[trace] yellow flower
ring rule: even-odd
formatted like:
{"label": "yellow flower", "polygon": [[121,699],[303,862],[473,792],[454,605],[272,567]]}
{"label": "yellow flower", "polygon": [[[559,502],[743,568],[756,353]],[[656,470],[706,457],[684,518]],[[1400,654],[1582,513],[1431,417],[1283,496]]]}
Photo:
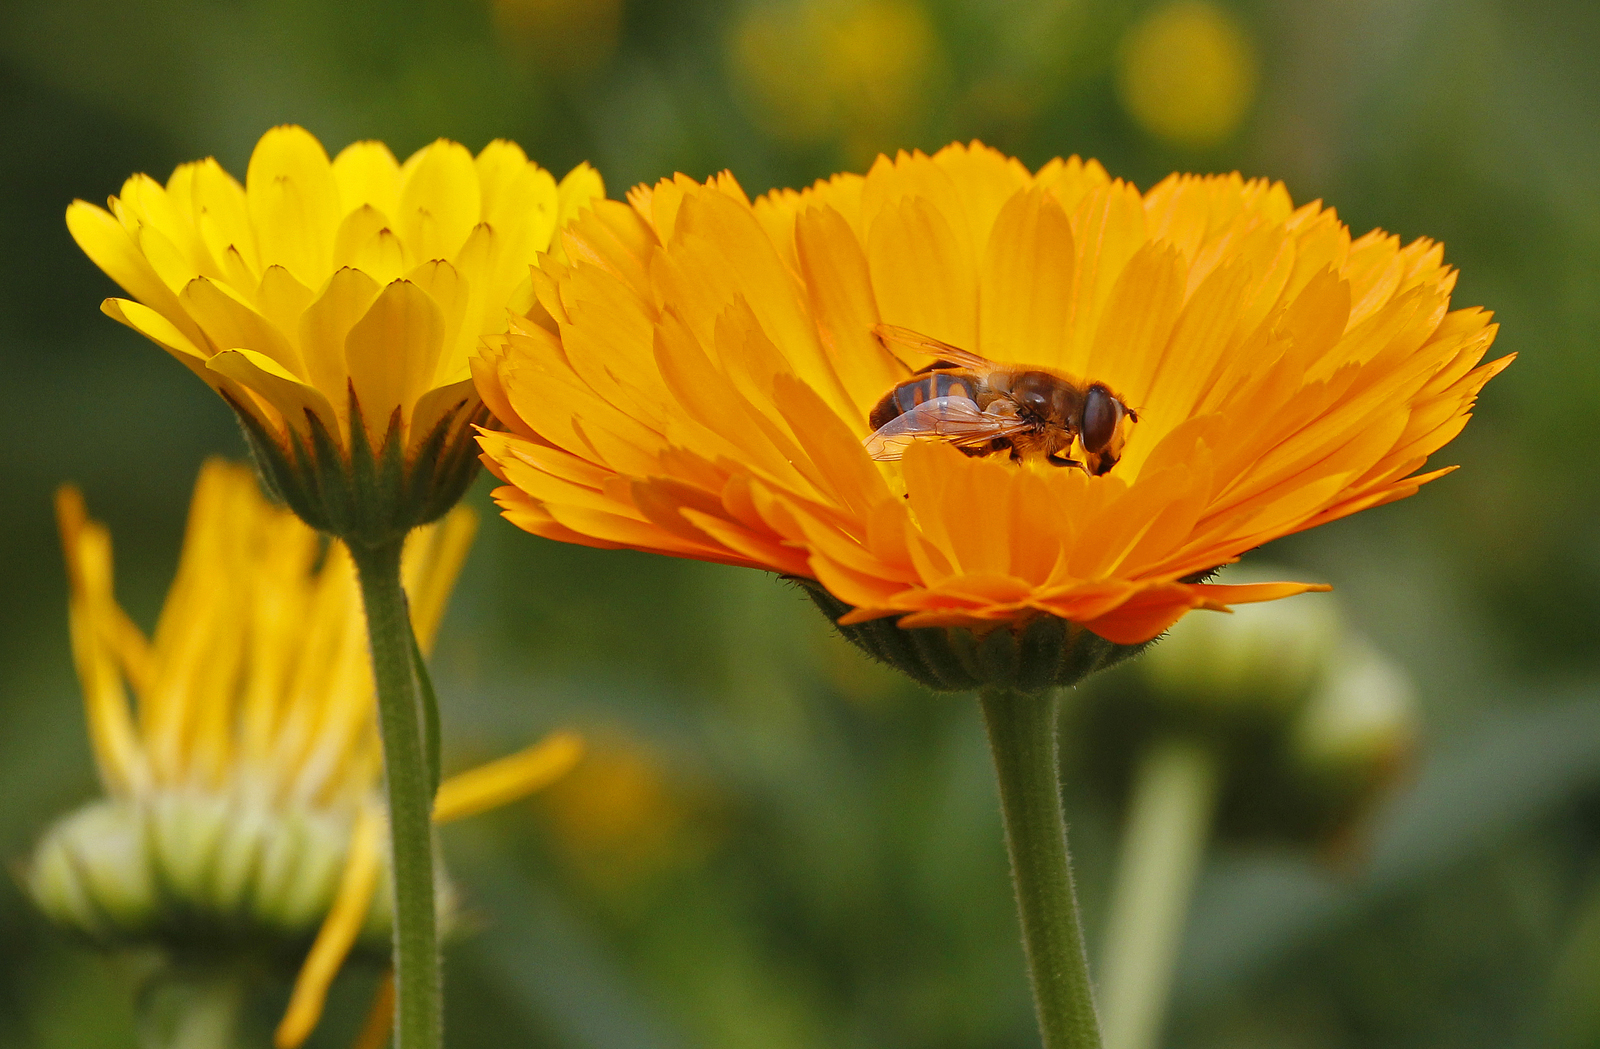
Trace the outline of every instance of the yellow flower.
{"label": "yellow flower", "polygon": [[[1510,360],[1477,366],[1496,333],[1482,309],[1449,310],[1454,277],[1437,244],[1373,232],[1356,239],[1320,202],[1295,208],[1281,183],[1173,175],[1143,195],[1093,162],[1054,160],[1037,172],[977,143],[878,161],[866,176],[840,175],[802,192],[776,191],[751,204],[732,178],[664,181],[582,215],[570,230],[569,264],[550,263],[536,278],[539,307],[473,360],[482,396],[508,430],[480,435],[506,517],[528,531],[554,539],[756,567],[807,580],[850,637],[938,687],[969,688],[986,680],[985,661],[1015,662],[1017,648],[1082,640],[1082,630],[1124,647],[1154,638],[1190,609],[1272,599],[1313,588],[1293,583],[1218,586],[1196,580],[1265,542],[1410,494],[1445,470],[1420,473],[1428,457],[1462,429],[1479,388]],[[899,461],[875,462],[863,448],[874,404],[934,358],[873,336],[879,323],[901,326],[999,361],[1046,366],[1110,386],[1137,412],[1119,464],[1103,476],[995,455],[971,457],[938,440],[915,441]],[[963,665],[931,665],[885,617],[905,628],[974,628],[983,645],[954,655]],[[1061,653],[1049,680],[1072,679],[1114,653]]]}
{"label": "yellow flower", "polygon": [[1224,10],[1206,0],[1177,0],[1153,10],[1131,30],[1118,53],[1118,90],[1129,113],[1147,132],[1183,146],[1206,147],[1226,140],[1238,126],[1254,94],[1258,67],[1251,42],[1241,27]]}
{"label": "yellow flower", "polygon": [[[316,1024],[327,989],[347,953],[357,946],[386,957],[389,922],[381,753],[359,595],[347,552],[263,500],[248,469],[215,461],[204,466],[196,490],[180,565],[153,638],[144,637],[113,597],[110,536],[87,517],[78,491],[65,487],[58,496],[58,514],[69,570],[72,649],[83,688],[92,747],[107,796],[57,823],[36,851],[28,881],[35,900],[57,922],[104,945],[228,946],[258,954],[309,951],[279,1036],[279,1047],[297,1046]],[[572,767],[582,747],[573,735],[558,732],[534,747],[443,782],[435,802],[435,822],[469,815],[540,788]],[[403,569],[420,644],[429,646],[476,526],[472,512],[459,507],[436,526],[411,536]]]}
{"label": "yellow flower", "polygon": [[[440,139],[400,164],[381,142],[356,142],[330,161],[317,139],[300,127],[281,126],[266,132],[254,150],[243,187],[213,159],[181,165],[164,186],[142,173],[129,179],[107,210],[76,200],[67,211],[68,227],[83,251],[132,296],[105,300],[103,311],[159,344],[211,385],[240,413],[273,486],[312,525],[346,536],[371,526],[396,531],[436,518],[454,503],[475,469],[467,428],[482,415],[466,361],[481,335],[506,331],[508,308],[524,313],[530,304],[529,266],[542,251],[560,252],[556,232],[575,212],[604,193],[599,175],[583,164],[558,184],[511,142],[494,141],[475,158],[460,144]],[[387,451],[399,488],[375,524],[371,505],[356,511],[340,504],[341,477]]]}
{"label": "yellow flower", "polygon": [[750,97],[758,121],[772,137],[804,146],[837,136],[850,148],[878,139],[910,122],[926,89],[937,60],[937,39],[920,5],[899,0],[804,0],[797,4],[751,6],[728,41],[733,75]]}

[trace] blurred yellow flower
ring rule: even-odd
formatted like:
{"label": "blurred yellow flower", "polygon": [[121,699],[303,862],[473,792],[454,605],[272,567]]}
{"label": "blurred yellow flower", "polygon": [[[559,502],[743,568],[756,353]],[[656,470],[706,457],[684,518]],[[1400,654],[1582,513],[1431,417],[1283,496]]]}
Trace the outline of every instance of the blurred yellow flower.
{"label": "blurred yellow flower", "polygon": [[805,146],[837,138],[852,152],[868,142],[875,152],[881,139],[901,129],[919,111],[918,102],[927,89],[937,49],[935,34],[921,6],[912,0],[802,0],[798,3],[757,5],[749,8],[729,40],[734,77],[748,94],[761,127],[776,140]]}
{"label": "blurred yellow flower", "polygon": [[[593,265],[547,265],[537,278],[538,309],[473,360],[482,395],[508,430],[480,436],[507,519],[536,535],[598,547],[630,548],[764,569],[812,581],[832,595],[839,624],[862,645],[908,645],[904,630],[868,626],[975,627],[986,641],[1066,622],[1120,646],[1148,641],[1193,608],[1272,599],[1314,588],[1292,583],[1227,586],[1197,581],[1203,573],[1273,539],[1409,495],[1444,471],[1418,472],[1465,423],[1478,389],[1510,359],[1478,367],[1496,332],[1482,309],[1449,310],[1455,278],[1438,245],[1375,232],[1356,238],[1319,202],[1295,208],[1282,185],[1229,177],[1169,177],[1144,195],[1091,162],[1053,160],[1037,172],[977,144],[879,160],[865,177],[842,174],[802,192],[775,191],[752,204],[727,174],[702,185],[680,175],[584,214],[568,234]],[[915,441],[900,461],[875,462],[863,447],[870,412],[886,393],[935,358],[875,339],[879,322],[903,326],[997,360],[1045,366],[1106,383],[1139,411],[1119,464],[1107,475],[963,453],[939,440]],[[877,652],[935,687],[971,688],[984,681],[982,666],[922,666],[922,653]]]}
{"label": "blurred yellow flower", "polygon": [[1142,128],[1151,134],[1182,146],[1203,147],[1223,142],[1234,133],[1252,100],[1257,78],[1257,60],[1251,40],[1235,18],[1208,0],[1175,0],[1153,10],[1131,29],[1118,54],[1117,82],[1124,105]]}
{"label": "blurred yellow flower", "polygon": [[400,529],[436,518],[459,498],[459,490],[433,493],[431,486],[470,481],[473,463],[460,438],[482,414],[466,361],[481,335],[506,331],[508,308],[524,313],[531,301],[527,271],[540,252],[560,250],[556,230],[604,189],[597,173],[583,164],[558,183],[511,142],[494,141],[475,158],[460,144],[439,139],[400,164],[382,143],[353,143],[331,161],[317,139],[298,126],[268,130],[253,152],[243,187],[212,158],[179,166],[164,186],[144,174],[132,176],[105,209],[77,200],[67,209],[68,228],[85,253],[132,296],[105,300],[104,312],[156,342],[222,394],[239,413],[267,459],[281,458],[283,469],[266,473],[294,509],[313,524],[343,534],[315,479],[301,476],[324,452],[348,462],[364,449],[380,457],[387,444],[407,468],[426,458]]}
{"label": "blurred yellow flower", "polygon": [[[181,561],[153,638],[146,638],[114,600],[110,534],[87,517],[78,491],[64,487],[56,504],[69,572],[71,636],[93,750],[107,795],[52,827],[36,852],[28,881],[34,899],[57,923],[106,945],[229,945],[261,954],[309,949],[277,1045],[298,1046],[316,1023],[328,987],[347,953],[360,942],[386,954],[390,917],[379,738],[359,595],[347,552],[263,499],[248,468],[213,461],[204,466],[196,489]],[[435,822],[458,818],[528,793],[564,774],[582,750],[574,736],[559,732],[534,747],[443,782],[434,805]],[[420,644],[429,647],[476,526],[473,513],[459,507],[436,526],[413,533],[403,571]]]}
{"label": "blurred yellow flower", "polygon": [[552,836],[575,871],[588,882],[623,898],[637,892],[642,882],[693,859],[705,847],[704,800],[695,786],[684,782],[656,751],[635,739],[614,735],[590,740],[584,759],[569,775],[541,796],[542,807],[549,813]]}

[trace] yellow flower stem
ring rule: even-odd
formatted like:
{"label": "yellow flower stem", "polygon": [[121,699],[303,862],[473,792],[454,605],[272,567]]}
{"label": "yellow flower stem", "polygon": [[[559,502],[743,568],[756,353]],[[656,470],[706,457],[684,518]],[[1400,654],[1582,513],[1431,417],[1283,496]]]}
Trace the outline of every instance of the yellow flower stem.
{"label": "yellow flower stem", "polygon": [[1137,766],[1112,897],[1105,950],[1102,989],[1106,1049],[1153,1049],[1160,1045],[1166,1006],[1193,889],[1212,824],[1218,792],[1217,757],[1205,745],[1186,739],[1170,738],[1153,741],[1142,755]]}
{"label": "yellow flower stem", "polygon": [[1031,695],[998,686],[980,690],[980,699],[998,779],[1000,798],[1026,956],[1029,965],[1044,1049],[1100,1049],[1101,1043],[1070,862],[1059,784],[1057,729],[1058,696],[1054,690]]}
{"label": "yellow flower stem", "polygon": [[245,1040],[242,1019],[249,992],[256,976],[250,971],[219,962],[183,963],[171,961],[162,964],[142,981],[136,1001],[138,1041],[143,1049],[238,1049],[259,1043]]}
{"label": "yellow flower stem", "polygon": [[350,545],[364,600],[378,699],[380,731],[383,745],[392,855],[397,1049],[439,1049],[442,1036],[441,976],[436,924],[431,816],[433,792],[423,725],[423,702],[413,655],[414,636],[401,583],[401,538],[372,547]]}

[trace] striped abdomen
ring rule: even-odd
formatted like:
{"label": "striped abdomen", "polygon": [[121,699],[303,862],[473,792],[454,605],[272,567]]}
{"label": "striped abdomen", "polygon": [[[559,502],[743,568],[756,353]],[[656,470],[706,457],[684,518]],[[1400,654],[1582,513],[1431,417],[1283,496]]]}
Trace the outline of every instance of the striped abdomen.
{"label": "striped abdomen", "polygon": [[871,411],[868,422],[874,431],[920,404],[937,397],[960,396],[977,401],[976,382],[970,374],[936,371],[919,375],[896,386],[885,395]]}

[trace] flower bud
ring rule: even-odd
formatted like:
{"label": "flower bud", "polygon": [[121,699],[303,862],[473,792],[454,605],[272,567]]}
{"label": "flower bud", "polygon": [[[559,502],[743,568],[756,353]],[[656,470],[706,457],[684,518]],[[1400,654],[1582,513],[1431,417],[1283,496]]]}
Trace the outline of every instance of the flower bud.
{"label": "flower bud", "polygon": [[62,926],[95,940],[145,936],[160,924],[161,902],[151,861],[146,827],[134,804],[115,800],[91,803],[53,826],[39,847],[27,878],[28,889],[42,911]]}
{"label": "flower bud", "polygon": [[[45,834],[28,868],[26,886],[35,903],[58,925],[104,946],[160,946],[179,951],[188,944],[248,943],[268,954],[302,950],[331,909],[350,846],[353,809],[271,805],[176,789],[143,800],[115,799],[94,802],[62,819]],[[376,893],[357,946],[381,955],[388,943],[390,910],[386,892]],[[447,908],[454,894],[442,887],[440,905]],[[386,859],[380,859],[381,879],[387,879]]]}
{"label": "flower bud", "polygon": [[[1232,615],[1195,614],[1184,617],[1151,650],[1086,695],[1077,730],[1089,776],[1115,795],[1123,792],[1140,755],[1157,741],[1176,737],[1195,741],[1216,756],[1221,774],[1217,827],[1222,838],[1248,842],[1281,841],[1325,846],[1340,842],[1377,793],[1389,785],[1413,742],[1415,720],[1410,687],[1401,671],[1346,627],[1338,603],[1327,596],[1306,596],[1237,608]],[[1225,582],[1248,582],[1253,573],[1229,569]]]}
{"label": "flower bud", "polygon": [[[1336,602],[1332,597],[1307,595],[1272,603],[1237,606],[1231,615],[1193,614],[1179,620],[1136,666],[1153,694],[1179,704],[1196,704],[1219,711],[1253,705],[1280,710],[1304,701],[1320,685],[1341,637],[1342,619]],[[1228,582],[1247,582],[1257,577],[1258,573],[1228,572]]]}

